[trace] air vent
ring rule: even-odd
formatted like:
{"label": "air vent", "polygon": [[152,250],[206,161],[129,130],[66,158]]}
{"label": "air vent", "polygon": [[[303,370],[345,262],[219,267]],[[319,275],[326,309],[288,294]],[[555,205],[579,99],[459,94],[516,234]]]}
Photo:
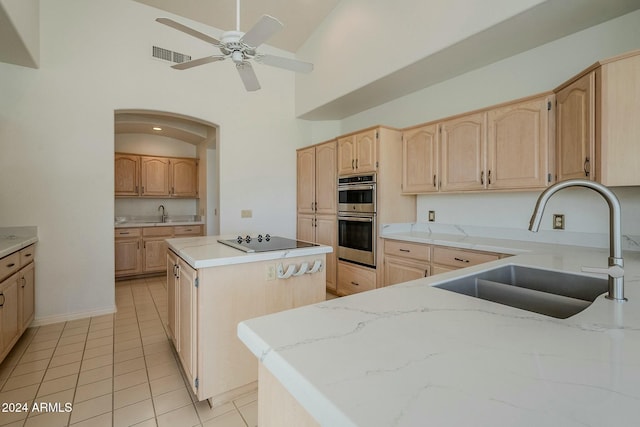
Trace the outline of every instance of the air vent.
{"label": "air vent", "polygon": [[152,56],[156,58],[172,62],[179,63],[185,62],[191,60],[191,56],[176,52],[170,50],[155,46],[153,46]]}

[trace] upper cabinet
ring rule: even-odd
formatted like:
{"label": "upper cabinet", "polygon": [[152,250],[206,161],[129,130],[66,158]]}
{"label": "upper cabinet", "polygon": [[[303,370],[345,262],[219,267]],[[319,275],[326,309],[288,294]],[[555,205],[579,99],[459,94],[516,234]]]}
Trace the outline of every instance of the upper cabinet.
{"label": "upper cabinet", "polygon": [[640,51],[634,51],[610,59],[599,62],[556,89],[558,106],[557,133],[558,144],[557,149],[558,180],[577,177],[594,180],[608,186],[623,186],[640,185],[640,119],[640,60]]}
{"label": "upper cabinet", "polygon": [[515,101],[477,112],[471,113],[405,130],[403,136],[403,194],[418,194],[440,192],[452,192],[544,188],[551,180],[554,127],[553,94],[547,93],[533,97]]}
{"label": "upper cabinet", "polygon": [[196,159],[186,158],[177,158],[142,156],[127,154],[115,153],[115,197],[141,197],[160,198],[167,197],[198,198],[198,165]]}
{"label": "upper cabinet", "polygon": [[377,168],[377,138],[376,129],[371,129],[363,132],[343,137],[338,139],[338,175],[348,175],[358,173],[364,173],[375,172]]}
{"label": "upper cabinet", "polygon": [[336,214],[337,206],[336,148],[336,141],[330,141],[321,144],[303,149],[297,150],[297,212],[301,214]]}

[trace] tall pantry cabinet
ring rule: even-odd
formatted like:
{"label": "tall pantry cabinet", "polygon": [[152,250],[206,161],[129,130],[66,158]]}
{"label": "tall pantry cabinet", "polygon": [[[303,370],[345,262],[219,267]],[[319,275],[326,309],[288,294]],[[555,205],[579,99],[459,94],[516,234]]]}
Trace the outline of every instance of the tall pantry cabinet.
{"label": "tall pantry cabinet", "polygon": [[336,263],[337,241],[337,147],[336,140],[297,150],[297,239],[304,240],[333,247],[333,252],[326,255],[326,286],[328,291],[336,293]]}

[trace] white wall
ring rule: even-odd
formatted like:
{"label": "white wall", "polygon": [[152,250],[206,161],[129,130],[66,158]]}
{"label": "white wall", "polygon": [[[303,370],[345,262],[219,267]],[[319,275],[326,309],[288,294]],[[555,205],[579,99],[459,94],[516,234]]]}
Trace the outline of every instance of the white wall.
{"label": "white wall", "polygon": [[[598,60],[640,47],[640,10],[463,75],[345,119],[342,123],[341,132],[346,133],[376,124],[384,124],[401,128],[415,125],[471,110],[553,89],[564,81]],[[427,210],[435,210],[438,223],[450,224],[526,228],[538,193],[476,194],[417,196],[417,221],[426,221]],[[551,198],[541,229],[550,229],[552,213],[566,214],[566,230],[594,233],[608,233],[608,225],[606,204],[599,196],[589,190],[565,191]],[[640,235],[640,187],[615,189],[623,205],[623,233]]]}
{"label": "white wall", "polygon": [[114,140],[114,148],[115,152],[131,153],[144,155],[174,157],[186,157],[197,158],[197,149],[195,145],[173,138],[160,135],[154,135],[141,133],[137,134],[116,134]]}
{"label": "white wall", "polygon": [[[211,46],[155,22],[155,17],[172,15],[129,0],[58,0],[41,4],[41,62],[38,70],[0,63],[0,80],[0,223],[4,226],[37,225],[39,235],[37,268],[36,318],[43,322],[114,309],[113,181],[114,111],[121,109],[146,109],[180,113],[219,125],[220,187],[220,231],[224,233],[266,232],[289,236],[295,234],[295,148],[310,140],[309,125],[294,118],[294,79],[291,73],[260,65],[255,67],[263,89],[252,94],[245,91],[232,64],[226,62],[213,64],[182,72],[171,69],[168,63],[150,58],[153,44],[197,57],[211,55]],[[174,16],[173,18],[216,36],[221,32]],[[253,218],[247,221],[240,218],[240,209],[253,209]],[[283,55],[288,54],[265,46],[261,51]]]}

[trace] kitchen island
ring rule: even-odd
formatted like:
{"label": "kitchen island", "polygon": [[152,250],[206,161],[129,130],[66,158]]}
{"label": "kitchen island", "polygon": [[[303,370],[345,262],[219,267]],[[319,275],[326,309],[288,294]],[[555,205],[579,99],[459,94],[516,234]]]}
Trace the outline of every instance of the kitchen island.
{"label": "kitchen island", "polygon": [[209,400],[210,404],[223,403],[257,387],[258,362],[236,336],[237,324],[243,320],[325,300],[325,254],[332,251],[331,247],[316,245],[304,248],[251,253],[246,253],[218,242],[219,236],[167,239],[168,329],[187,378],[198,400]]}
{"label": "kitchen island", "polygon": [[[624,252],[626,303],[612,302],[601,295],[586,310],[566,319],[557,319],[433,287],[445,281],[508,264],[579,273],[582,266],[606,266],[608,250],[571,246],[534,244],[529,252],[519,243],[514,245],[512,257],[243,322],[239,325],[238,336],[260,361],[259,426],[266,427],[280,425],[313,426],[529,426],[572,426],[637,425],[640,376],[640,252]],[[509,242],[483,239],[481,246],[509,249]],[[448,242],[447,236],[430,236],[432,242]],[[465,239],[464,247],[476,247],[471,239]],[[422,241],[420,236],[407,236],[407,240]]]}

